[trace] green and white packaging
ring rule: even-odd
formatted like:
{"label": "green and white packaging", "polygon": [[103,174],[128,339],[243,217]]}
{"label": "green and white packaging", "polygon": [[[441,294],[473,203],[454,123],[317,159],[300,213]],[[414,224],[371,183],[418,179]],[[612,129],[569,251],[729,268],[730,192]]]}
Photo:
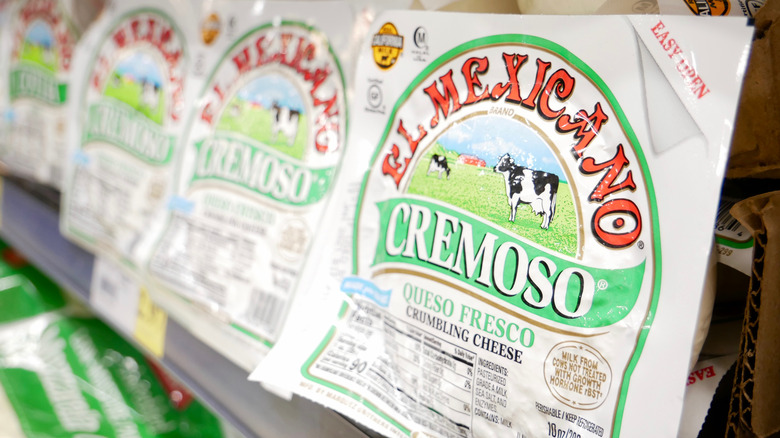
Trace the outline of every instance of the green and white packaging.
{"label": "green and white packaging", "polygon": [[175,158],[189,108],[190,89],[198,86],[188,72],[192,62],[189,44],[196,31],[196,17],[192,2],[184,0],[169,1],[137,0],[129,2],[114,1],[108,4],[106,12],[85,37],[74,61],[74,68],[84,73],[72,82],[71,122],[74,127],[70,140],[72,145],[61,211],[61,228],[63,235],[93,252],[105,255],[137,275],[162,225],[172,186]]}
{"label": "green and white packaging", "polygon": [[187,406],[177,409],[141,353],[97,319],[66,317],[63,313],[52,312],[0,326],[0,383],[17,416],[24,436],[37,437],[198,437],[207,438],[223,436],[221,422],[202,405],[194,401]]}
{"label": "green and white packaging", "polygon": [[378,16],[360,51],[348,151],[326,222],[333,227],[315,243],[323,254],[302,273],[309,283],[297,296],[282,338],[250,378],[292,391],[334,409],[387,436],[502,437],[655,437],[676,435],[712,235],[709,223],[714,222],[737,102],[752,32],[743,19],[700,20],[693,17],[649,16],[552,17],[390,12]]}
{"label": "green and white packaging", "polygon": [[0,242],[0,374],[0,435],[5,438],[38,437],[77,438],[100,437],[158,437],[205,438],[229,436],[233,432],[208,410],[150,364],[138,350],[97,319],[72,316],[79,311],[67,306],[59,287],[33,267],[29,265],[4,243]]}
{"label": "green and white packaging", "polygon": [[354,21],[352,10],[345,2],[294,2],[226,1],[207,4],[201,23],[204,48],[195,61],[205,80],[189,119],[176,181],[176,193],[165,232],[157,245],[148,267],[152,288],[166,290],[209,310],[225,322],[230,332],[262,347],[264,351],[275,342],[299,280],[304,262],[310,258],[311,242],[318,233],[329,232],[322,219],[347,140],[347,90]]}
{"label": "green and white packaging", "polygon": [[9,132],[5,147],[0,150],[0,158],[11,172],[58,188],[62,186],[67,149],[67,135],[69,127],[67,101],[71,92],[69,84],[74,70],[73,58],[76,45],[87,23],[76,22],[71,14],[75,1],[37,0],[19,0],[12,2],[7,23],[3,28],[6,49],[3,53],[7,63],[7,74],[3,76],[3,84],[9,104],[6,120],[10,122]]}

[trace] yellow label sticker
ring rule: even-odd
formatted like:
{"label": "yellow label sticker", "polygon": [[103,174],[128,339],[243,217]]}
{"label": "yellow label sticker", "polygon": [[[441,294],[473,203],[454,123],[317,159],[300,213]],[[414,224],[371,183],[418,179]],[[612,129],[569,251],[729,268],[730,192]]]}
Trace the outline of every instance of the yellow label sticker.
{"label": "yellow label sticker", "polygon": [[205,44],[210,45],[215,41],[220,32],[221,25],[219,16],[215,13],[211,13],[210,15],[203,20],[201,27],[201,33],[202,39]]}
{"label": "yellow label sticker", "polygon": [[134,334],[135,339],[157,357],[162,357],[164,353],[164,347],[167,323],[167,313],[153,302],[146,288],[140,288],[137,317]]}
{"label": "yellow label sticker", "polygon": [[383,69],[388,69],[396,64],[398,58],[403,50],[403,44],[404,40],[403,36],[399,35],[397,29],[393,24],[388,22],[383,25],[377,34],[372,37],[372,48],[374,60],[377,66]]}

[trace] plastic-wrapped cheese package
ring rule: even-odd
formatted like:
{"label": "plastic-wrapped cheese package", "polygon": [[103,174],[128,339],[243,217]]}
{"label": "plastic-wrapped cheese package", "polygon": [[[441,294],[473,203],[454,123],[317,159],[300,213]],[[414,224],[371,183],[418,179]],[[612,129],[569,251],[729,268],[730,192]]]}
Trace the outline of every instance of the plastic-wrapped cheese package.
{"label": "plastic-wrapped cheese package", "polygon": [[355,109],[348,150],[327,221],[332,230],[315,243],[322,252],[303,274],[310,283],[298,293],[281,340],[251,378],[286,388],[334,409],[387,436],[628,436],[675,436],[713,235],[707,218],[714,222],[736,106],[752,33],[745,19],[702,20],[677,16],[546,17],[394,12],[379,15],[360,53],[355,82]]}
{"label": "plastic-wrapped cheese package", "polygon": [[62,184],[67,150],[68,114],[67,101],[72,93],[69,84],[73,70],[73,58],[76,42],[99,10],[90,9],[80,21],[70,14],[84,5],[98,7],[97,2],[40,0],[20,0],[12,2],[7,24],[1,28],[7,49],[2,54],[8,64],[7,74],[3,76],[3,88],[7,90],[9,106],[7,119],[10,123],[6,146],[0,150],[0,160],[6,163],[11,172],[60,188]]}
{"label": "plastic-wrapped cheese package", "polygon": [[224,437],[222,423],[202,405],[194,401],[178,407],[169,399],[164,387],[141,353],[97,319],[66,317],[63,313],[50,312],[0,327],[0,389],[4,389],[26,436],[82,437],[87,436],[116,437]]}
{"label": "plastic-wrapped cheese package", "polygon": [[106,255],[133,273],[138,273],[163,223],[173,177],[175,157],[186,117],[189,90],[197,85],[188,74],[191,58],[188,42],[195,33],[196,19],[189,0],[170,1],[137,0],[130,2],[113,2],[108,4],[106,12],[85,37],[73,62],[73,68],[85,73],[72,82],[72,97],[69,111],[72,125],[70,140],[71,151],[63,195],[60,226],[64,235],[89,250]]}
{"label": "plastic-wrapped cheese package", "polygon": [[156,366],[146,361],[143,355],[126,341],[97,319],[73,316],[84,311],[67,306],[59,288],[0,240],[0,365],[0,436],[5,438],[38,437],[183,437],[191,438],[232,436],[232,431]]}
{"label": "plastic-wrapped cheese package", "polygon": [[727,373],[736,360],[736,355],[728,355],[704,360],[696,363],[686,382],[686,386],[683,412],[677,438],[697,438],[702,432],[702,426],[707,418],[708,414],[713,416],[717,413],[712,412],[712,405],[716,391],[720,385],[731,387],[732,381],[722,382],[721,380],[731,377],[733,380],[733,373],[729,377]]}
{"label": "plastic-wrapped cheese package", "polygon": [[[0,83],[5,83],[7,78],[8,60],[10,56],[8,42],[10,39],[10,32],[7,24],[8,22],[10,10],[10,0],[0,0]],[[5,86],[0,86],[0,157],[5,156],[7,144],[9,112],[8,111],[8,91]]]}
{"label": "plastic-wrapped cheese package", "polygon": [[198,59],[207,80],[198,95],[184,143],[169,220],[148,266],[152,287],[172,291],[185,299],[206,307],[227,321],[228,330],[270,348],[276,340],[308,255],[313,237],[320,231],[321,218],[346,145],[347,126],[346,85],[354,20],[352,10],[345,2],[283,3],[279,2],[229,1],[209,3],[203,19],[203,41],[210,46]]}

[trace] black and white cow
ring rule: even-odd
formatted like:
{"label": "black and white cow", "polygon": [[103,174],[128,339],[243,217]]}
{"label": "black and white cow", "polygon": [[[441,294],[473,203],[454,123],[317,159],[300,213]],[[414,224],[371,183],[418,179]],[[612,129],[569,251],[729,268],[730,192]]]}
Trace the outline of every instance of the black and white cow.
{"label": "black and white cow", "polygon": [[160,86],[156,84],[149,81],[142,81],[142,88],[141,105],[151,110],[155,110],[159,104],[160,90]]}
{"label": "black and white cow", "polygon": [[510,210],[510,221],[514,222],[517,208],[519,203],[530,204],[535,214],[543,216],[541,228],[547,230],[555,214],[559,179],[557,175],[516,165],[509,154],[504,154],[494,168],[495,172],[501,173],[504,177]]}
{"label": "black and white cow", "polygon": [[441,179],[442,173],[446,173],[448,179],[449,179],[450,171],[446,157],[442,155],[434,154],[433,155],[430,162],[428,171],[427,171],[426,175],[428,175],[432,172],[438,172],[438,178]]}
{"label": "black and white cow", "polygon": [[285,135],[287,144],[291,146],[294,142],[297,134],[300,112],[287,107],[283,107],[274,102],[272,106],[272,112],[273,116],[272,125],[272,137],[275,142],[280,132]]}

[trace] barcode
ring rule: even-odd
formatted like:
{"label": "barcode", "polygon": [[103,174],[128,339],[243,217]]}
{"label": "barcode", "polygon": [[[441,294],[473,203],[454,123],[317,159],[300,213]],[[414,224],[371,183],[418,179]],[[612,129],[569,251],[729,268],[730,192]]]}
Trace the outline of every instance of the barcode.
{"label": "barcode", "polygon": [[743,227],[730,213],[731,207],[737,202],[727,199],[722,199],[718,209],[716,227],[717,232],[726,230],[734,232]]}
{"label": "barcode", "polygon": [[266,330],[271,334],[275,334],[277,326],[281,321],[284,314],[286,300],[276,295],[255,289],[253,292],[253,297],[250,309],[251,314],[250,319],[254,324]]}

